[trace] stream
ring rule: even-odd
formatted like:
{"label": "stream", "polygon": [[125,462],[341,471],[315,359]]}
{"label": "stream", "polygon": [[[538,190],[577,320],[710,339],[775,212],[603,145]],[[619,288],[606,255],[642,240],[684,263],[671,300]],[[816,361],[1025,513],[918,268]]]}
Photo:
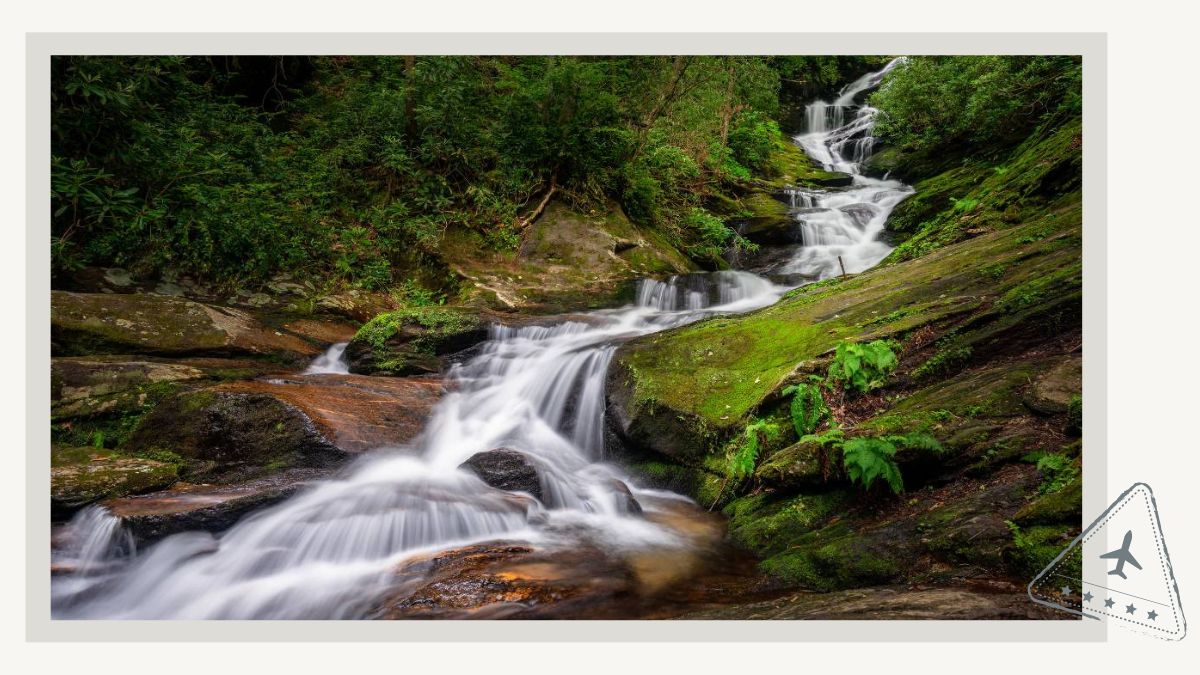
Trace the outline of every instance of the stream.
{"label": "stream", "polygon": [[[701,508],[683,496],[643,485],[605,457],[605,376],[620,342],[717,315],[746,312],[773,304],[789,288],[743,270],[640,280],[634,304],[547,325],[492,327],[488,340],[445,374],[446,394],[433,410],[421,435],[407,446],[378,448],[333,478],[311,485],[286,501],[251,514],[223,533],[183,532],[137,551],[117,519],[96,506],[83,510],[68,526],[67,546],[55,555],[73,561],[75,572],[53,576],[52,607],[55,618],[365,618],[374,616],[379,597],[404,595],[395,575],[407,563],[450,550],[488,542],[517,543],[553,559],[556,551],[588,551],[630,563],[647,589],[681,584],[695,572],[694,561],[721,546],[722,531]],[[854,184],[842,189],[793,191],[794,213],[803,241],[774,272],[815,280],[865,270],[882,260],[892,249],[879,238],[890,210],[913,191],[898,181],[860,176],[859,167],[871,155],[874,109],[855,103],[856,97],[879,84],[894,63],[845,87],[835,101],[808,105],[808,128],[795,141],[825,169],[852,174]],[[492,488],[460,465],[479,453],[502,448],[518,452],[537,469],[541,496]],[[302,377],[347,372],[339,343],[314,362]]]}

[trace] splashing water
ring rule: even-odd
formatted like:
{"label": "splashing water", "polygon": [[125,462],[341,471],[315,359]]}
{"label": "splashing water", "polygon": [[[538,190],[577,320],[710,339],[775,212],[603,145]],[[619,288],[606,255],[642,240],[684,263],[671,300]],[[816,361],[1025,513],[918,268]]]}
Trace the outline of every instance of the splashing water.
{"label": "splashing water", "polygon": [[[602,461],[606,371],[618,341],[718,314],[745,311],[774,303],[784,289],[743,271],[640,281],[634,305],[548,326],[496,327],[475,357],[450,370],[447,392],[412,448],[381,449],[351,468],[343,478],[319,483],[280,505],[255,513],[221,535],[193,531],[168,537],[113,571],[110,567],[54,581],[54,615],[59,618],[349,618],[362,616],[388,587],[397,564],[414,555],[499,539],[549,547],[582,535],[591,544],[616,552],[686,548],[688,539],[669,527],[630,513],[614,481],[625,482],[649,514],[665,496],[661,491],[642,489],[619,469]],[[458,466],[476,453],[502,447],[521,451],[538,470],[543,499],[494,489]]]}
{"label": "splashing water", "polygon": [[793,190],[790,199],[800,226],[803,244],[792,259],[777,271],[813,280],[831,277],[843,272],[856,273],[874,266],[893,249],[878,239],[892,210],[913,192],[912,188],[896,180],[879,179],[861,175],[861,165],[870,158],[876,141],[871,135],[878,111],[868,106],[856,104],[855,99],[862,93],[879,85],[887,74],[904,59],[895,59],[879,71],[867,74],[845,87],[834,102],[817,101],[807,106],[807,131],[794,139],[805,152],[826,170],[852,174],[852,185],[845,190]]}
{"label": "splashing water", "polygon": [[344,342],[331,345],[325,353],[320,356],[304,371],[304,375],[317,374],[346,374],[350,372],[348,363],[344,360],[344,353],[348,343]]}

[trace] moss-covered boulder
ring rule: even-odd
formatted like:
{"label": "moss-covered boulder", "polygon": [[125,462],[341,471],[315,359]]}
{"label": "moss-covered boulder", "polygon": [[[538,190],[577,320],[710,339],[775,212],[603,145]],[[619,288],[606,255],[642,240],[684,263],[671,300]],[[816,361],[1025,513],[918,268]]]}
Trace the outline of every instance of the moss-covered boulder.
{"label": "moss-covered boulder", "polygon": [[179,457],[184,464],[183,476],[194,482],[229,482],[242,480],[291,467],[329,467],[344,459],[345,453],[324,437],[305,414],[272,395],[204,389],[179,393],[166,398],[142,419],[122,448],[125,452],[146,454],[163,453]]}
{"label": "moss-covered boulder", "polygon": [[800,243],[801,237],[800,230],[788,204],[765,192],[755,191],[739,200],[745,214],[744,223],[739,229],[741,236],[759,245],[783,245]]}
{"label": "moss-covered boulder", "polygon": [[99,448],[57,446],[52,449],[50,478],[52,515],[55,519],[64,519],[83,506],[102,500],[125,495],[143,493],[169,486],[178,480],[178,464],[130,456]]}
{"label": "moss-covered boulder", "polygon": [[351,372],[365,374],[406,375],[438,372],[442,366],[441,357],[470,347],[487,338],[488,324],[477,311],[446,307],[422,307],[388,312],[377,316],[360,328],[345,350]]}
{"label": "moss-covered boulder", "polygon": [[125,360],[99,357],[63,357],[51,359],[51,419],[55,420],[74,417],[131,413],[139,411],[154,397],[170,391],[180,383],[201,379],[206,376],[202,370],[185,364]]}
{"label": "moss-covered boulder", "polygon": [[205,304],[172,296],[146,293],[132,294],[75,293],[63,291],[51,291],[51,344],[54,355],[92,355],[98,353],[131,353],[161,355],[240,355],[269,356],[302,363],[320,353],[318,347],[298,337],[266,326],[247,310]]}

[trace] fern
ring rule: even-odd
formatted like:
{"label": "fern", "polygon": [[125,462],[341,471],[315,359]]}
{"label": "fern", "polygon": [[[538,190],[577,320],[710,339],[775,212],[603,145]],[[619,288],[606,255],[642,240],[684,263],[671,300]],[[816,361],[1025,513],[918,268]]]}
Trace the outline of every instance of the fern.
{"label": "fern", "polygon": [[877,480],[882,479],[897,494],[903,491],[903,479],[894,458],[899,449],[908,448],[941,453],[944,449],[942,444],[930,435],[918,433],[877,437],[859,437],[847,439],[840,428],[834,427],[821,434],[810,434],[803,437],[801,442],[814,442],[841,452],[844,470],[852,483],[860,485],[867,490]]}
{"label": "fern", "polygon": [[753,473],[764,441],[769,442],[777,441],[780,436],[779,426],[766,420],[756,419],[745,427],[741,438],[737,440],[726,457],[725,470],[725,478],[711,506],[710,510],[718,503],[729,483],[742,481]]}
{"label": "fern", "polygon": [[895,370],[898,362],[890,341],[877,340],[866,344],[843,342],[838,345],[834,359],[829,368],[828,379],[833,382],[841,383],[846,390],[864,393],[882,386],[890,373]]}
{"label": "fern", "polygon": [[798,437],[802,437],[815,431],[818,427],[829,415],[829,410],[820,389],[819,385],[811,383],[801,383],[787,387],[782,390],[783,395],[791,395],[790,411],[792,423]]}

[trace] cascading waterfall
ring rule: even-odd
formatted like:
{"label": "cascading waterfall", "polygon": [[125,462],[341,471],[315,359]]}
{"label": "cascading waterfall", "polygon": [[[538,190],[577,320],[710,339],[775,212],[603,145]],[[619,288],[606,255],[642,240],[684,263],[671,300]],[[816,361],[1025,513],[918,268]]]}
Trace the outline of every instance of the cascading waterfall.
{"label": "cascading waterfall", "polygon": [[897,180],[878,179],[862,175],[860,166],[870,158],[876,142],[871,134],[878,110],[854,102],[860,94],[879,85],[885,77],[903,59],[895,59],[879,71],[867,74],[845,87],[834,102],[817,101],[807,106],[807,130],[795,139],[808,155],[826,170],[852,174],[852,185],[842,190],[794,190],[790,197],[801,232],[802,246],[778,272],[815,280],[834,276],[842,272],[857,273],[874,266],[891,251],[891,247],[878,239],[892,210],[914,190]]}
{"label": "cascading waterfall", "polygon": [[[168,537],[118,566],[56,578],[53,589],[54,616],[62,618],[360,618],[387,587],[397,565],[410,556],[499,538],[549,547],[583,530],[589,542],[617,551],[683,548],[687,540],[667,527],[631,514],[616,485],[624,483],[651,514],[657,499],[672,498],[659,491],[642,489],[616,467],[603,463],[604,380],[617,341],[722,313],[745,311],[774,303],[784,289],[745,271],[641,281],[632,307],[591,313],[585,321],[569,321],[550,326],[496,327],[476,356],[448,372],[448,392],[435,409],[423,433],[410,448],[380,449],[350,469],[344,477],[319,483],[281,504],[253,514],[222,535],[193,531]],[[523,453],[538,469],[543,499],[492,488],[459,466],[477,452],[506,447]],[[83,513],[69,526],[86,532]]]}
{"label": "cascading waterfall", "polygon": [[[476,355],[447,373],[447,393],[434,409],[421,435],[410,446],[378,449],[348,468],[341,477],[312,485],[286,501],[250,515],[224,533],[188,532],[167,537],[137,554],[118,520],[99,508],[84,509],[67,527],[71,573],[54,575],[51,612],[57,618],[360,618],[393,583],[396,567],[411,556],[487,541],[520,541],[539,547],[570,546],[581,539],[614,552],[680,550],[693,545],[683,534],[649,517],[634,516],[617,486],[627,486],[648,515],[678,495],[642,488],[615,466],[604,462],[605,375],[618,342],[717,314],[749,311],[774,303],[786,289],[747,272],[730,271],[639,281],[634,305],[548,326],[496,327]],[[837,274],[839,256],[850,273],[877,263],[890,249],[875,239],[892,207],[912,191],[901,183],[859,176],[858,166],[870,154],[872,110],[853,104],[856,95],[878,84],[893,64],[848,86],[833,104],[816,103],[809,107],[809,129],[796,142],[825,167],[854,174],[854,185],[843,191],[795,190],[792,196],[805,241],[786,271],[817,279]],[[543,498],[495,489],[459,466],[476,453],[501,448],[522,452],[537,469]],[[343,345],[335,345],[305,373],[344,373]]]}

